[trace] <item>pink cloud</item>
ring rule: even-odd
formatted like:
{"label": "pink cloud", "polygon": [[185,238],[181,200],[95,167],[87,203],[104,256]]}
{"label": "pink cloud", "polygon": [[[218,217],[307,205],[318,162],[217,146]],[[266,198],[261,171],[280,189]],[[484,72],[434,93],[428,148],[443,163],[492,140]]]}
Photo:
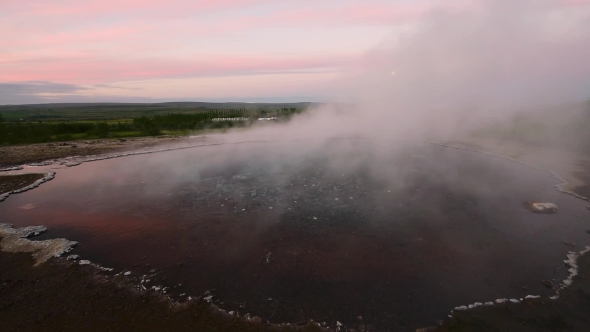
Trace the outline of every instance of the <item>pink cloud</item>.
{"label": "pink cloud", "polygon": [[[27,4],[8,0],[11,10],[35,23],[23,25],[21,21],[15,19],[0,21],[0,31],[11,31],[11,33],[0,33],[0,43],[11,46],[10,52],[0,50],[0,63],[8,63],[11,58],[29,59],[34,58],[71,58],[73,54],[79,54],[95,61],[107,63],[109,57],[153,51],[182,49],[187,42],[196,38],[243,33],[247,31],[282,28],[305,27],[376,25],[387,25],[394,22],[406,22],[417,18],[429,10],[429,6],[402,6],[383,3],[340,5],[335,0],[331,5],[288,8],[273,8],[266,15],[254,16],[241,13],[230,19],[223,17],[218,20],[150,20],[143,14],[162,12],[171,15],[175,13],[224,10],[267,4],[294,4],[288,1],[276,2],[264,0],[197,1],[193,2],[177,1],[172,4],[154,0],[142,1],[131,0],[86,2],[82,1],[63,1],[58,4],[32,1]],[[134,14],[109,23],[102,22],[99,18],[103,16],[120,15],[121,11]],[[10,68],[4,68],[4,72],[29,71],[14,61]],[[194,56],[194,50],[179,51],[181,57]],[[351,43],[350,53],[358,52]],[[47,60],[47,66],[53,66],[53,60]]]}
{"label": "pink cloud", "polygon": [[93,15],[128,12],[132,14],[143,13],[151,11],[166,12],[174,11],[181,12],[188,10],[195,11],[208,11],[228,9],[243,7],[273,2],[266,0],[206,0],[190,1],[182,0],[178,1],[144,0],[114,0],[92,1],[70,0],[60,1],[59,3],[43,1],[30,0],[26,2],[18,0],[7,0],[7,4],[14,10],[22,12],[28,15],[84,15],[89,14]]}
{"label": "pink cloud", "polygon": [[576,7],[581,6],[590,6],[590,0],[561,0],[560,4],[564,6]]}
{"label": "pink cloud", "polygon": [[79,58],[71,59],[41,59],[34,61],[21,62],[18,66],[12,65],[0,65],[0,81],[18,81],[43,80],[61,82],[74,82],[80,84],[104,83],[129,80],[138,80],[147,79],[210,76],[243,75],[296,71],[323,70],[329,70],[353,61],[349,57],[331,58],[257,58],[225,57],[226,58],[208,59],[197,61],[164,59],[160,60],[139,59],[135,60],[99,60]]}
{"label": "pink cloud", "polygon": [[27,44],[42,46],[48,45],[96,42],[123,39],[131,37],[145,30],[147,27],[141,24],[130,26],[116,26],[98,29],[94,29],[70,33],[63,32],[55,34],[41,35],[39,38],[28,41]]}

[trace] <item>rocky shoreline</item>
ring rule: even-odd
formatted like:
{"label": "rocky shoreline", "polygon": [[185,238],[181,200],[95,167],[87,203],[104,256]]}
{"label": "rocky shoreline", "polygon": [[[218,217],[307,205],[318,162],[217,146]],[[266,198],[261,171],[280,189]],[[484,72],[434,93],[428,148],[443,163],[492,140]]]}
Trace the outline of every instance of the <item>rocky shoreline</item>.
{"label": "rocky shoreline", "polygon": [[[166,311],[160,313],[162,319],[173,326],[179,326],[188,322],[187,315],[202,315],[202,319],[215,321],[214,330],[299,331],[326,331],[330,330],[313,321],[290,324],[271,324],[259,317],[223,310],[212,302],[212,294],[208,292],[197,296],[183,294],[180,299],[166,295],[165,286],[146,288],[143,284],[148,276],[137,276],[126,271],[114,272],[112,268],[106,268],[73,255],[61,257],[72,249],[77,243],[63,239],[52,239],[34,242],[28,238],[48,230],[42,226],[15,228],[7,224],[0,224],[0,269],[11,272],[1,274],[0,307],[0,318],[10,313],[16,316],[38,314],[30,311],[30,307],[22,307],[22,303],[15,305],[14,298],[18,297],[20,302],[52,302],[57,300],[44,293],[50,290],[36,287],[38,284],[63,283],[59,287],[67,289],[84,287],[83,291],[69,295],[77,306],[81,305],[89,310],[97,300],[102,305],[117,307],[118,301],[133,303],[137,312],[118,313],[124,316],[142,315],[142,312],[154,310],[154,306]],[[519,299],[502,299],[456,307],[451,312],[448,319],[441,322],[439,326],[422,329],[417,331],[475,331],[498,328],[502,330],[534,331],[543,329],[556,319],[567,326],[590,327],[590,317],[580,317],[576,312],[590,309],[590,303],[583,298],[589,296],[590,278],[590,246],[579,252],[570,252],[564,262],[569,268],[569,274],[552,297],[530,295]],[[39,330],[71,330],[54,317],[42,321],[45,326]],[[77,322],[89,330],[112,329],[118,330],[118,325],[105,322],[94,326],[86,325],[95,318],[89,318],[88,322]],[[44,294],[43,299],[17,295],[21,288],[35,287],[37,293]],[[108,288],[122,294],[116,301],[103,294]],[[49,280],[31,280],[38,277],[39,271],[47,271]],[[58,311],[74,310],[72,304],[63,302]],[[138,323],[132,329],[160,330]],[[555,308],[576,306],[578,310],[573,313]],[[332,330],[354,331],[339,324]],[[9,327],[16,322],[6,317]],[[522,319],[522,313],[526,313],[526,325]],[[19,287],[13,287],[17,276]],[[27,258],[23,253],[32,253]],[[124,324],[132,323],[123,319]],[[213,327],[208,323],[202,326]],[[520,328],[514,329],[516,323]]]}
{"label": "rocky shoreline", "polygon": [[166,136],[159,136],[157,137],[143,137],[124,139],[106,139],[64,142],[56,143],[47,143],[7,146],[0,147],[0,171],[19,170],[19,167],[26,164],[38,166],[49,160],[53,160],[74,157],[119,153],[124,151],[152,149],[159,146],[180,146],[190,144],[195,140],[204,141],[208,139],[204,136],[189,137]]}
{"label": "rocky shoreline", "polygon": [[570,195],[575,197],[586,201],[590,201],[589,198],[579,194],[575,192],[569,188],[570,183],[555,172],[547,169],[536,166],[530,163],[525,162],[494,153],[483,151],[479,149],[475,149],[466,147],[462,147],[448,144],[430,143],[437,146],[459,150],[474,153],[476,153],[496,158],[499,158],[511,162],[523,165],[546,173],[552,177],[560,182],[554,186],[557,190],[565,194]]}
{"label": "rocky shoreline", "polygon": [[530,296],[520,299],[498,299],[493,302],[479,303],[455,308],[447,320],[441,322],[439,326],[421,329],[417,331],[436,331],[440,332],[453,331],[558,331],[586,331],[590,329],[590,303],[587,299],[590,294],[590,254],[590,246],[577,253],[572,252],[568,253],[568,259],[564,261],[570,268],[568,277],[556,291],[556,295],[550,297],[542,296]]}
{"label": "rocky shoreline", "polygon": [[43,226],[31,226],[14,229],[12,225],[0,223],[0,249],[5,252],[14,253],[32,253],[32,256],[35,260],[35,267],[44,263],[52,257],[60,257],[65,253],[70,252],[77,244],[77,242],[61,238],[57,239],[52,239],[40,241],[32,241],[27,238],[41,234],[48,229]]}
{"label": "rocky shoreline", "polygon": [[12,253],[0,252],[0,268],[3,272],[0,277],[0,319],[3,331],[157,331],[165,330],[184,331],[204,330],[223,331],[323,331],[316,322],[304,322],[298,325],[283,324],[277,325],[268,324],[260,318],[225,312],[207,301],[205,296],[192,297],[184,302],[176,301],[160,292],[152,291],[144,291],[138,288],[134,278],[120,273],[114,274],[108,269],[63,258],[53,258],[37,266],[31,256],[25,253]]}
{"label": "rocky shoreline", "polygon": [[[13,190],[0,194],[0,202],[4,201],[7,198],[11,195],[20,193],[36,188],[40,185],[55,178],[56,173],[52,171],[41,173],[34,173],[36,172],[28,173],[21,173],[13,176],[20,176],[30,174],[39,174],[43,176],[43,177],[24,187],[17,189]],[[0,175],[1,176],[10,177],[12,175]]]}

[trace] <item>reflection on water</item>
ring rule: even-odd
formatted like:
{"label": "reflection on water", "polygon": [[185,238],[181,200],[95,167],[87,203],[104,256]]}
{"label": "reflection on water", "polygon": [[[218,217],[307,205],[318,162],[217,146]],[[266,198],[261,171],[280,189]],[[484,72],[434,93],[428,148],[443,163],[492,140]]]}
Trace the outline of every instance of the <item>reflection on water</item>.
{"label": "reflection on water", "polygon": [[[459,151],[428,147],[388,154],[387,147],[375,147],[369,142],[336,142],[313,147],[300,143],[263,143],[210,147],[105,160],[57,170],[56,179],[32,191],[10,197],[0,205],[1,220],[19,226],[44,224],[51,230],[43,237],[66,237],[81,243],[74,253],[98,263],[143,274],[155,268],[161,272],[159,281],[172,287],[173,294],[197,294],[212,289],[224,308],[255,314],[275,322],[296,322],[309,319],[334,323],[336,319],[350,325],[368,324],[380,330],[410,329],[442,319],[454,306],[503,297],[522,297],[528,294],[551,294],[540,281],[551,278],[568,250],[563,241],[584,243],[583,203],[552,189],[553,180],[543,174],[520,165]],[[522,202],[529,200],[551,201],[561,207],[558,215],[537,215],[523,209]],[[36,208],[18,209],[28,205]]]}

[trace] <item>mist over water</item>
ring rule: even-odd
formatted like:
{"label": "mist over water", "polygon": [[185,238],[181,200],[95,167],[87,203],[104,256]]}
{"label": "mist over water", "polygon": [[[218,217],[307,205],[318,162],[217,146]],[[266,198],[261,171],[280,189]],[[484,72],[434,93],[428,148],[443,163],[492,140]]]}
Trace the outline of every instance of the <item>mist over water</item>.
{"label": "mist over water", "polygon": [[[524,166],[463,151],[423,145],[388,153],[390,145],[367,139],[333,139],[316,148],[307,141],[230,144],[104,160],[58,170],[56,179],[24,194],[12,196],[0,205],[3,221],[20,226],[44,223],[50,231],[38,239],[64,237],[80,243],[73,253],[119,271],[132,271],[133,276],[149,275],[152,268],[159,272],[146,287],[166,285],[174,297],[184,293],[195,295],[214,288],[215,302],[225,309],[258,315],[273,322],[326,321],[332,327],[338,320],[350,327],[368,323],[378,331],[403,331],[429,325],[442,318],[455,306],[507,297],[523,297],[529,294],[552,295],[538,280],[562,276],[553,274],[570,248],[561,244],[564,239],[582,244],[587,235],[583,230],[585,207],[583,202],[554,190],[552,178]],[[555,202],[561,213],[552,216],[536,215],[523,208],[522,202],[529,199]]]}
{"label": "mist over water", "polygon": [[324,99],[342,103],[324,105],[305,118],[280,128],[271,128],[248,134],[256,137],[315,138],[356,135],[387,140],[397,145],[407,141],[443,140],[465,134],[469,131],[496,121],[508,119],[519,112],[534,112],[553,108],[557,113],[564,104],[581,102],[590,98],[590,67],[587,60],[590,56],[590,11],[588,7],[565,1],[501,0],[476,0],[463,2],[439,3],[418,22],[393,35],[366,53],[360,64],[351,68],[344,68],[340,79],[326,89],[328,93]]}
{"label": "mist over water", "polygon": [[[13,196],[0,205],[0,215],[15,225],[46,224],[51,231],[46,236],[64,236],[81,243],[77,251],[83,258],[141,274],[158,267],[174,282],[186,285],[176,293],[198,294],[214,287],[223,308],[257,314],[274,322],[296,322],[310,318],[358,325],[357,316],[382,331],[407,330],[440,320],[455,306],[502,297],[550,294],[538,280],[550,278],[568,250],[562,244],[563,240],[583,242],[586,236],[579,213],[584,213],[584,203],[554,190],[555,179],[519,164],[427,145],[468,136],[474,130],[519,114],[528,114],[587,99],[590,85],[590,12],[585,8],[578,10],[562,1],[489,1],[456,2],[451,6],[434,8],[418,22],[368,51],[360,65],[344,69],[340,79],[327,89],[326,99],[337,101],[313,108],[285,124],[270,124],[211,137],[227,143],[223,145],[99,161],[57,171],[56,179],[29,193]],[[521,206],[525,200],[557,202],[561,212],[550,219],[529,212]],[[25,211],[17,207],[31,203],[39,207]],[[275,259],[265,263],[268,253]]]}

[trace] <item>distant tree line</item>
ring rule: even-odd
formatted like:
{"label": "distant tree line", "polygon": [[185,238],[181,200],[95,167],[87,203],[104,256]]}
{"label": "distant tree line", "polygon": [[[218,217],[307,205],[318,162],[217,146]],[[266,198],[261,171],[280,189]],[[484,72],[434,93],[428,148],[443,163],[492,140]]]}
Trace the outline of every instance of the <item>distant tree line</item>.
{"label": "distant tree line", "polygon": [[[160,135],[164,131],[184,131],[233,127],[249,125],[260,116],[266,116],[270,111],[257,111],[242,109],[229,109],[225,110],[209,110],[197,113],[172,113],[161,115],[135,117],[130,121],[116,122],[112,121],[82,122],[63,122],[59,123],[45,122],[6,122],[0,113],[0,144],[19,144],[38,143],[79,139],[88,139],[133,136],[153,136]],[[286,120],[301,111],[295,108],[285,108],[272,111],[278,117]],[[211,121],[215,118],[246,118],[250,120],[241,122],[227,121]]]}

